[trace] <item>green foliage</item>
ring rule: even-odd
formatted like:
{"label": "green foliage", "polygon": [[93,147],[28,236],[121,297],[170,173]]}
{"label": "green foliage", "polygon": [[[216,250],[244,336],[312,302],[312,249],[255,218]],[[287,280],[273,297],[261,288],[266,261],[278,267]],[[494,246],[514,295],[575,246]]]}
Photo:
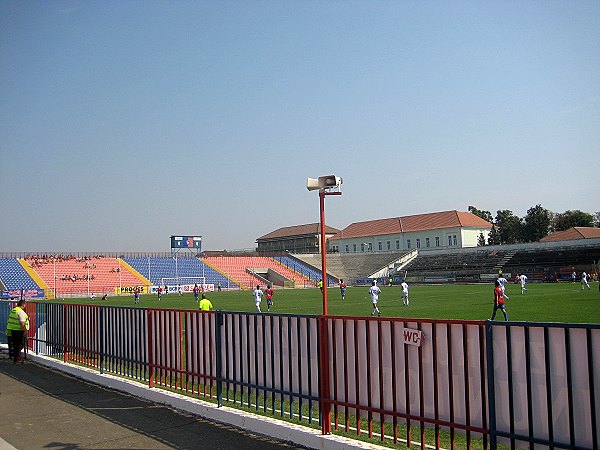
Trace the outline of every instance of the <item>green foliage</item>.
{"label": "green foliage", "polygon": [[486,244],[485,238],[482,231],[481,233],[480,231],[477,242],[477,246],[485,246]]}
{"label": "green foliage", "polygon": [[577,210],[572,211],[568,210],[563,213],[554,214],[553,227],[554,231],[562,231],[574,227],[594,227],[596,222],[594,215]]}
{"label": "green foliage", "polygon": [[496,216],[495,223],[498,233],[496,244],[513,244],[521,241],[521,233],[522,223],[520,218],[513,214],[513,212],[509,210],[498,210]]}
{"label": "green foliage", "polygon": [[551,212],[538,204],[536,206],[529,209],[523,221],[522,230],[522,240],[526,242],[536,242],[548,235],[552,218]]}
{"label": "green foliage", "polygon": [[488,211],[480,210],[473,206],[468,206],[468,211],[477,216],[491,223],[493,223],[493,217],[490,211]]}

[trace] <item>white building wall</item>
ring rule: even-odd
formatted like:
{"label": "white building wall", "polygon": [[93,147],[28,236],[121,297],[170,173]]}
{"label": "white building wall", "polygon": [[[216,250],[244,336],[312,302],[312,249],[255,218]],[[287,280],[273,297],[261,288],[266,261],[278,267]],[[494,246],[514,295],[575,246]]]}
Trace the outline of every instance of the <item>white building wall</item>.
{"label": "white building wall", "polygon": [[344,238],[333,241],[332,245],[336,246],[340,253],[360,253],[394,251],[403,251],[417,248],[421,250],[451,249],[455,248],[476,247],[480,233],[483,232],[486,242],[489,234],[489,229],[474,229],[455,227],[453,228],[439,229],[405,233],[373,236],[367,236],[355,238]]}

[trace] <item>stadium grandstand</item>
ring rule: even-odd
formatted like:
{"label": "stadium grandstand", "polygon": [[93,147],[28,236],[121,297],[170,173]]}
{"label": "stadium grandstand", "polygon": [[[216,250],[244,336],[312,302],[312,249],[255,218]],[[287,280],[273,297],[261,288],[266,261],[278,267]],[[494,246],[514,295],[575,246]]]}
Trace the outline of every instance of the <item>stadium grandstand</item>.
{"label": "stadium grandstand", "polygon": [[[313,288],[321,278],[321,253],[263,252],[223,252],[194,254],[152,253],[119,254],[61,253],[40,255],[18,254],[0,254],[0,289],[3,297],[15,297],[24,293],[29,297],[62,298],[96,295],[130,293],[135,286],[148,288],[168,283],[173,285],[196,282],[210,284],[229,290],[248,290],[257,285],[263,286],[272,285],[282,288]],[[341,278],[349,285],[362,285],[376,279],[386,284],[391,276],[395,283],[406,277],[411,283],[490,283],[501,271],[508,278],[524,272],[530,281],[547,282],[571,280],[574,271],[578,278],[583,270],[597,278],[600,261],[600,229],[576,228],[550,235],[539,242],[492,246],[460,247],[424,247],[387,250],[388,245],[382,245],[383,251],[364,246],[360,252],[336,252],[336,246],[332,246],[327,255],[328,286],[335,285]],[[377,243],[377,236],[390,236],[371,234]],[[385,218],[378,226],[390,221]],[[363,235],[357,241],[365,240]]]}

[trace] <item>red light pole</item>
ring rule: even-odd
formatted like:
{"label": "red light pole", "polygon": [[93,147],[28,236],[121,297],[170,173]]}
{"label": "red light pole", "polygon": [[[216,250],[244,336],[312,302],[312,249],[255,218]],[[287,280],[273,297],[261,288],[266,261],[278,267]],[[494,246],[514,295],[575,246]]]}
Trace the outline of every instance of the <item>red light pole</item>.
{"label": "red light pole", "polygon": [[320,203],[320,245],[322,269],[323,295],[323,315],[328,316],[328,302],[327,289],[328,285],[327,281],[326,260],[326,245],[325,222],[325,214],[324,207],[326,195],[341,195],[341,192],[328,192],[323,189],[319,191]]}
{"label": "red light pole", "polygon": [[322,278],[323,314],[319,317],[318,324],[319,322],[320,376],[320,394],[319,392],[321,407],[321,431],[323,435],[331,433],[331,411],[330,378],[329,366],[330,362],[329,353],[329,333],[327,316],[328,312],[326,254],[325,214],[324,210],[325,198],[326,195],[341,195],[340,191],[332,191],[327,189],[339,188],[342,183],[342,179],[334,175],[329,175],[315,179],[307,178],[307,190],[314,190],[319,189],[320,207],[320,245],[322,268]]}

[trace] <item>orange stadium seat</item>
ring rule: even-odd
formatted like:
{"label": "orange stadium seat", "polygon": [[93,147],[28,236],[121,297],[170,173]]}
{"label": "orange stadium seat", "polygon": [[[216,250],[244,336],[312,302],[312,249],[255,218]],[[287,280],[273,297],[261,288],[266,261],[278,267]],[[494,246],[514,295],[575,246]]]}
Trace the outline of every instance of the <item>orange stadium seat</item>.
{"label": "orange stadium seat", "polygon": [[87,257],[60,256],[56,257],[28,257],[26,261],[58,297],[64,295],[72,295],[114,293],[116,287],[125,286],[139,286],[143,284],[141,280],[130,272],[114,258],[99,256]]}

